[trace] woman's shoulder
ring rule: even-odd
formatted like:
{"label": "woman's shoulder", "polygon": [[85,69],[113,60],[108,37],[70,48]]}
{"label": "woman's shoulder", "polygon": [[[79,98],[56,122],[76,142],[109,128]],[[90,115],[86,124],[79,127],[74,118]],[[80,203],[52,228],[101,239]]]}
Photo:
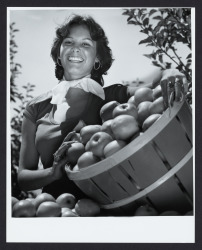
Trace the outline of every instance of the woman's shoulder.
{"label": "woman's shoulder", "polygon": [[25,108],[24,115],[25,116],[31,120],[31,121],[35,122],[43,116],[45,112],[51,108],[52,106],[52,104],[50,104],[50,101],[52,97],[52,93],[53,92],[49,91],[47,92],[35,97],[28,102]]}
{"label": "woman's shoulder", "polygon": [[121,103],[126,103],[129,98],[128,92],[127,90],[127,86],[117,83],[118,84],[109,85],[111,86],[104,87],[105,95],[105,101],[107,102],[115,100]]}
{"label": "woman's shoulder", "polygon": [[48,91],[42,94],[35,97],[28,102],[29,105],[35,105],[39,104],[38,105],[43,102],[49,100],[51,97],[52,99],[52,91],[50,91],[52,90]]}

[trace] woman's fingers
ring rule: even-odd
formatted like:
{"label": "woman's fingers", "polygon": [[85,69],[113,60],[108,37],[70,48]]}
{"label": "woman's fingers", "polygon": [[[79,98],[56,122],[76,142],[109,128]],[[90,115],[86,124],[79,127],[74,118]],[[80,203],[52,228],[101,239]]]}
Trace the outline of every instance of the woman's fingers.
{"label": "woman's fingers", "polygon": [[72,142],[66,142],[62,143],[62,144],[59,149],[55,152],[54,157],[55,161],[59,161],[64,155],[65,154],[67,149],[71,146]]}
{"label": "woman's fingers", "polygon": [[168,80],[167,79],[163,79],[163,81],[162,79],[160,83],[161,85],[162,93],[165,107],[168,107]]}
{"label": "woman's fingers", "polygon": [[54,161],[53,166],[53,174],[56,179],[60,179],[64,174],[64,172],[65,166],[68,161],[68,157],[66,155],[64,158],[58,161]]}
{"label": "woman's fingers", "polygon": [[176,69],[168,69],[170,70],[165,70],[165,71],[162,75],[161,84],[164,101],[166,107],[171,106],[173,105],[174,100],[177,101],[181,101],[184,97],[188,90],[188,85],[187,80],[184,74],[183,74]]}
{"label": "woman's fingers", "polygon": [[73,132],[68,133],[68,135],[64,138],[63,143],[66,142],[70,141],[71,137],[77,133],[75,131],[71,131]]}

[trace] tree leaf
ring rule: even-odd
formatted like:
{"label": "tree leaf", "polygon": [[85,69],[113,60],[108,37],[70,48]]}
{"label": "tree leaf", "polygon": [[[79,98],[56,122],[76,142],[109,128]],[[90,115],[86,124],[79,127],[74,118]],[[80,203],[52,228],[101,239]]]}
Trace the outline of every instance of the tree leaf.
{"label": "tree leaf", "polygon": [[191,53],[185,58],[188,59],[192,57],[192,53]]}
{"label": "tree leaf", "polygon": [[163,63],[163,55],[161,54],[159,54],[158,58],[161,63]]}
{"label": "tree leaf", "polygon": [[147,26],[149,22],[149,18],[145,18],[143,21],[143,25],[146,26]]}
{"label": "tree leaf", "polygon": [[130,16],[127,18],[128,24],[129,22],[133,17],[134,16]]}
{"label": "tree leaf", "polygon": [[162,25],[158,25],[154,28],[153,33],[154,34],[155,34],[160,30],[161,26]]}
{"label": "tree leaf", "polygon": [[166,69],[170,69],[172,64],[173,63],[170,63],[166,62]]}
{"label": "tree leaf", "polygon": [[156,16],[154,17],[153,18],[153,19],[157,20],[161,20],[164,19],[160,16]]}
{"label": "tree leaf", "polygon": [[162,65],[161,65],[156,61],[152,61],[152,63],[154,66],[161,67],[162,69]]}
{"label": "tree leaf", "polygon": [[142,55],[148,58],[151,59],[153,58],[153,54],[144,54]]}
{"label": "tree leaf", "polygon": [[154,9],[152,9],[151,11],[150,9],[149,16],[150,16],[158,11]]}
{"label": "tree leaf", "polygon": [[146,14],[142,14],[141,19],[142,20],[148,15]]}
{"label": "tree leaf", "polygon": [[19,112],[21,111],[16,108],[13,109],[18,113],[21,113]]}
{"label": "tree leaf", "polygon": [[152,38],[151,37],[147,37],[146,39],[140,41],[139,44],[149,43],[152,42]]}
{"label": "tree leaf", "polygon": [[148,47],[149,46],[154,46],[156,45],[152,42],[150,44],[149,42],[146,46]]}
{"label": "tree leaf", "polygon": [[128,21],[128,25],[129,24],[139,25],[137,21],[133,21],[132,19],[132,21]]}
{"label": "tree leaf", "polygon": [[179,18],[182,18],[183,10],[184,9],[181,8],[177,9],[177,13],[176,13]]}
{"label": "tree leaf", "polygon": [[128,15],[129,11],[128,9],[123,9],[126,11],[121,14],[123,15]]}

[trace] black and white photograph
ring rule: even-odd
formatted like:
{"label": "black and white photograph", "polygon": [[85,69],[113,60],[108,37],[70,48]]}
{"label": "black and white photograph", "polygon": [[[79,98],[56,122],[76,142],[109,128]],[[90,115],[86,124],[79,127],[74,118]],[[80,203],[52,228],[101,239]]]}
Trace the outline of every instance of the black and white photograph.
{"label": "black and white photograph", "polygon": [[195,130],[195,7],[124,7],[118,8],[103,8],[89,7],[83,8],[57,7],[7,7],[7,198],[6,222],[7,226],[7,242],[28,242],[81,243],[86,242],[125,243],[195,243]]}

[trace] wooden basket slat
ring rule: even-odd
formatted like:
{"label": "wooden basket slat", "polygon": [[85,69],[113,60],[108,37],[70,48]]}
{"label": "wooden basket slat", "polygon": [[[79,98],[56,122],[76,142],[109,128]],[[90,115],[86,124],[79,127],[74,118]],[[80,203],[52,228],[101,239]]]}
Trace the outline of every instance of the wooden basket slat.
{"label": "wooden basket slat", "polygon": [[119,165],[119,166],[127,172],[129,176],[133,179],[134,183],[136,183],[137,189],[140,189],[140,187],[138,186],[136,178],[137,178],[136,173],[135,175],[134,168],[130,165],[132,165],[130,161],[131,160],[127,160],[123,162]]}
{"label": "wooden basket slat", "polygon": [[186,136],[185,131],[183,131],[177,119],[173,119],[167,126],[165,129],[167,131],[160,132],[154,139],[154,141],[165,157],[167,161],[171,167],[175,166],[189,151],[192,147]]}
{"label": "wooden basket slat", "polygon": [[193,178],[193,158],[192,158],[184,165],[183,169],[179,170],[176,175],[177,176],[184,187],[186,191],[192,200],[193,200],[193,180],[192,182]]}
{"label": "wooden basket slat", "polygon": [[[192,116],[191,109],[186,102],[185,102],[181,109],[180,108],[180,112],[178,112],[177,117],[180,119],[181,123],[181,124],[185,130],[191,142],[192,142]],[[190,112],[187,111],[189,110]]]}
{"label": "wooden basket slat", "polygon": [[108,204],[112,203],[112,200],[105,194],[107,193],[103,193],[99,187],[97,187],[95,183],[90,179],[86,179],[86,180],[75,181],[75,184],[88,196],[94,199],[100,203],[101,204]]}
{"label": "wooden basket slat", "polygon": [[185,213],[185,212],[190,210],[194,208],[193,207],[179,187],[177,183],[174,179],[175,178],[170,178],[170,179],[149,193],[147,195],[151,201],[154,205],[154,206],[158,208],[159,212],[171,210],[175,210],[181,213]]}
{"label": "wooden basket slat", "polygon": [[156,152],[152,144],[153,143],[148,143],[138,151],[130,157],[130,161],[131,165],[134,170],[134,172],[138,186],[142,189],[148,186],[157,180],[167,172],[167,170],[161,159],[157,153]]}
{"label": "wooden basket slat", "polygon": [[116,181],[116,182],[120,184],[120,186],[122,186],[129,195],[132,195],[138,192],[138,191],[135,185],[133,185],[129,178],[126,176],[127,172],[126,171],[124,175],[124,173],[119,167],[118,165],[116,168],[113,168],[109,170],[110,173]]}
{"label": "wooden basket slat", "polygon": [[124,198],[128,197],[128,193],[113,179],[109,172],[104,172],[100,174],[96,176],[95,175],[92,179],[94,183],[95,182],[99,187],[102,190],[109,196],[111,200],[115,201],[120,199],[120,197]]}

